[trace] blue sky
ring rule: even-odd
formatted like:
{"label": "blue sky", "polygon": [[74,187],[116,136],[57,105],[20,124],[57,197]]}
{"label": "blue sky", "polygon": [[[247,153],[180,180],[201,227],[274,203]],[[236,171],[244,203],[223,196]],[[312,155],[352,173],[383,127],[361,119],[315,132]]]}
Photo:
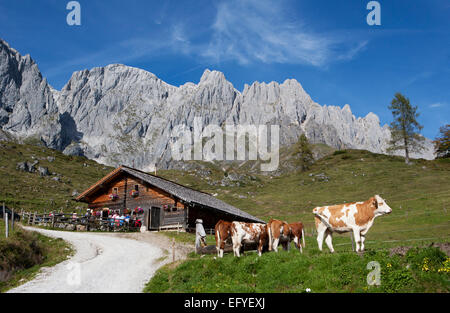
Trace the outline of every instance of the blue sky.
{"label": "blue sky", "polygon": [[364,116],[370,112],[376,113],[383,124],[391,122],[392,117],[388,107],[396,91],[405,94],[420,111],[419,122],[424,125],[423,135],[435,139],[440,126],[450,123],[450,0],[400,0],[378,1],[381,6],[381,26],[369,26],[366,21],[368,0],[331,1],[327,0],[221,0],[164,0],[154,1],[142,0],[81,0],[81,26],[69,26],[66,22],[68,0],[0,0],[0,36],[23,55],[30,54],[52,86],[61,90],[74,71],[116,63],[142,68],[155,74],[166,82],[177,86],[189,81],[198,82],[205,68],[222,71],[235,88],[242,91],[245,83],[279,81],[296,78],[318,104],[343,106],[349,103],[355,116]]}

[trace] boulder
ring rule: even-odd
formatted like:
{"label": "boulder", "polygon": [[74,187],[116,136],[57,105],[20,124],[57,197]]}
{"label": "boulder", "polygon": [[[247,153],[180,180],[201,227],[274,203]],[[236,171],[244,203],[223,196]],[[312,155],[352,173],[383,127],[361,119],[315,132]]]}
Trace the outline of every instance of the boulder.
{"label": "boulder", "polygon": [[18,164],[17,162],[16,169],[21,171],[28,172],[28,166],[27,162],[19,162]]}
{"label": "boulder", "polygon": [[73,156],[84,156],[84,152],[80,145],[76,143],[73,143],[64,149],[63,153],[64,155]]}
{"label": "boulder", "polygon": [[49,176],[50,174],[50,173],[47,167],[45,167],[39,166],[38,168],[38,172],[41,177]]}

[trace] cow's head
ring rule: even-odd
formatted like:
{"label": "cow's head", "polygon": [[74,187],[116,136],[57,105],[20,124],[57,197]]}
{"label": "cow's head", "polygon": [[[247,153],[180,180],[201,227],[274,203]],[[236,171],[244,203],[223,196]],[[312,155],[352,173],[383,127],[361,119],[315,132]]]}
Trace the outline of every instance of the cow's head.
{"label": "cow's head", "polygon": [[378,195],[375,195],[373,199],[374,199],[374,203],[373,203],[376,208],[375,213],[377,215],[391,214],[392,210],[387,204],[385,200]]}

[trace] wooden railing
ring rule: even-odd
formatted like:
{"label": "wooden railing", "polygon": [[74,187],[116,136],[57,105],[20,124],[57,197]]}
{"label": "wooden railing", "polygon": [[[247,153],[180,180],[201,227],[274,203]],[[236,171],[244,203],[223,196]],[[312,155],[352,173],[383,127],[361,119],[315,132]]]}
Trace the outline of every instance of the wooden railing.
{"label": "wooden railing", "polygon": [[121,219],[111,219],[113,218],[104,219],[94,216],[75,216],[69,213],[49,213],[39,214],[35,212],[21,212],[21,220],[23,225],[51,227],[51,228],[60,229],[84,231],[112,231],[116,232],[121,231],[125,232],[132,231],[139,231],[140,227],[132,220],[128,221]]}

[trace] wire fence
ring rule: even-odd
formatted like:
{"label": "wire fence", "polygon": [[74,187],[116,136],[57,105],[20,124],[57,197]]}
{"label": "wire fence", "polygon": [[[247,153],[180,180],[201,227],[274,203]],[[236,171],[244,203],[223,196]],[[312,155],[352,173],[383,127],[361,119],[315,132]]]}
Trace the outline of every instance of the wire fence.
{"label": "wire fence", "polygon": [[[434,240],[440,240],[450,238],[450,234],[449,236],[438,237],[418,238],[405,239],[393,240],[371,240],[365,241],[365,244],[370,243],[386,243],[405,242],[419,241]],[[334,244],[334,246],[339,246],[350,245],[353,243],[341,243],[337,244]],[[381,250],[383,249],[378,249]]]}

